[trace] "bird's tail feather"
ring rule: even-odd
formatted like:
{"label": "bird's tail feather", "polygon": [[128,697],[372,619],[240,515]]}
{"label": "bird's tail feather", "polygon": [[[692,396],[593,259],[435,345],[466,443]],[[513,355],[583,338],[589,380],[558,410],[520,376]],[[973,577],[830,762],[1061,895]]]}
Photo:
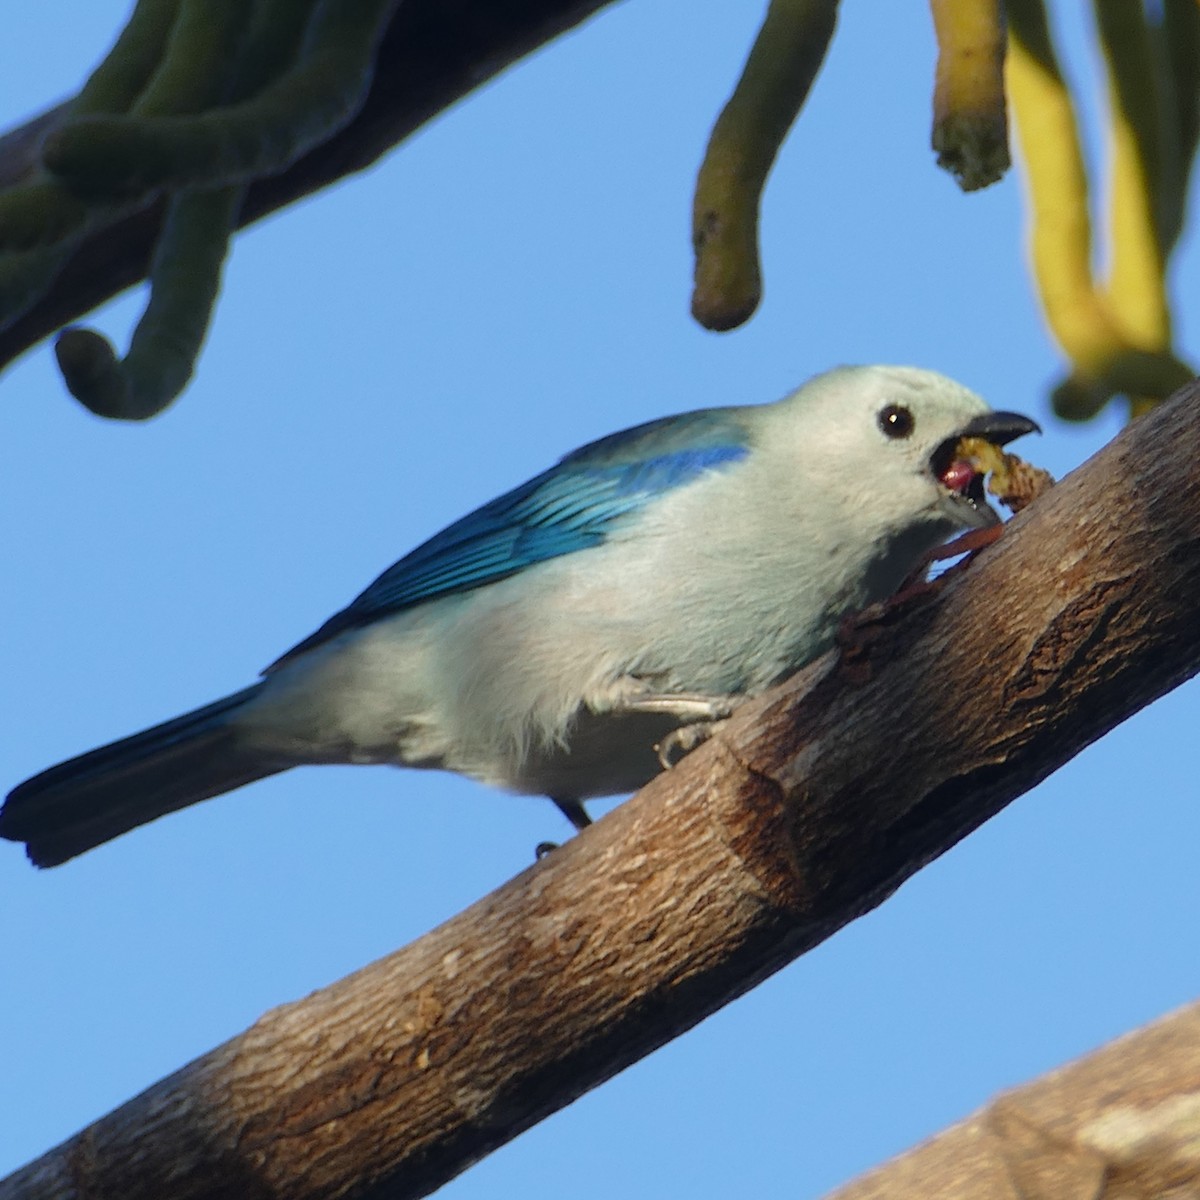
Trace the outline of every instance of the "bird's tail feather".
{"label": "bird's tail feather", "polygon": [[54,766],[19,785],[9,795],[0,814],[0,837],[25,842],[29,858],[40,867],[57,865],[134,828],[166,814],[286,769],[290,764],[239,742],[239,732],[229,717],[256,694],[261,685],[255,685],[192,712]]}

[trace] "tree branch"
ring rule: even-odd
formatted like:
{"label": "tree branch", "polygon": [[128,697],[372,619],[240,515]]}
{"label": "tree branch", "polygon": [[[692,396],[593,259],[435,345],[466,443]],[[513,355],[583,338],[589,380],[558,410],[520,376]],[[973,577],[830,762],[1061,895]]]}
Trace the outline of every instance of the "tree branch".
{"label": "tree branch", "polygon": [[1200,1188],[1200,1167],[1195,1150],[1200,1129],[1200,1004],[1193,1004],[1046,1076],[1002,1094],[969,1119],[829,1195],[826,1200],[1038,1200],[1098,1200],[1102,1197],[1194,1196]]}
{"label": "tree branch", "polygon": [[924,602],[886,608],[852,655],[829,654],[774,692],[743,707],[715,739],[593,827],[419,941],[305,1000],[269,1012],[248,1031],[164,1080],[0,1185],[0,1200],[96,1195],[143,1197],[414,1197],[426,1194],[493,1149],[711,1013],[888,896],[903,881],[1113,726],[1200,669],[1200,385],[1196,384],[1129,428],[1101,453],[1014,520],[1002,541]]}
{"label": "tree branch", "polygon": [[[502,5],[489,0],[404,0],[380,46],[374,83],[362,111],[345,129],[280,174],[251,185],[240,219],[241,227],[369,165],[427,121],[536,48],[590,16],[613,0],[510,0]],[[164,211],[159,203],[91,233],[74,253],[49,290],[36,305],[0,333],[0,369],[42,339],[145,277]],[[0,137],[0,187],[32,175],[44,138],[59,125],[65,106],[59,105]]]}

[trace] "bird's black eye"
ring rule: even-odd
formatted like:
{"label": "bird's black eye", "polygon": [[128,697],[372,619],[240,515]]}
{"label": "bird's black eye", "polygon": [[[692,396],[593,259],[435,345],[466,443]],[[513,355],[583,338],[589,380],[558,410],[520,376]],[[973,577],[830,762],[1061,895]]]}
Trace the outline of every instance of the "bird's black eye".
{"label": "bird's black eye", "polygon": [[878,415],[878,424],[883,433],[890,438],[897,439],[905,439],[911,435],[915,426],[915,419],[910,409],[900,405],[888,405],[881,410]]}

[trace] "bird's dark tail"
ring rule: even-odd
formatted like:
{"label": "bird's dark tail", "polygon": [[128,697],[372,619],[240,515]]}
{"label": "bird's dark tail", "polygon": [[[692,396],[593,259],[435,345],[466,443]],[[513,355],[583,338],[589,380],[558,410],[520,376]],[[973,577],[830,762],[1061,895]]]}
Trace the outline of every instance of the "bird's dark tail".
{"label": "bird's dark tail", "polygon": [[243,743],[231,715],[255,695],[261,685],[255,685],[192,712],[54,766],[17,786],[9,795],[0,813],[0,837],[26,843],[31,862],[40,867],[54,866],[156,818],[285,769],[291,764]]}

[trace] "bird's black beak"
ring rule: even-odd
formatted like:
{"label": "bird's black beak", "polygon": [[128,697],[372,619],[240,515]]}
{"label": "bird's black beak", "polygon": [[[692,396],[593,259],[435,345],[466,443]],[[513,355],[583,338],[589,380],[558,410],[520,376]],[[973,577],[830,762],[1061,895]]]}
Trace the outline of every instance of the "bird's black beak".
{"label": "bird's black beak", "polygon": [[1018,413],[1003,411],[987,413],[975,418],[960,431],[960,437],[978,437],[999,446],[1003,446],[1021,436],[1031,433],[1042,433],[1041,428],[1035,421]]}

